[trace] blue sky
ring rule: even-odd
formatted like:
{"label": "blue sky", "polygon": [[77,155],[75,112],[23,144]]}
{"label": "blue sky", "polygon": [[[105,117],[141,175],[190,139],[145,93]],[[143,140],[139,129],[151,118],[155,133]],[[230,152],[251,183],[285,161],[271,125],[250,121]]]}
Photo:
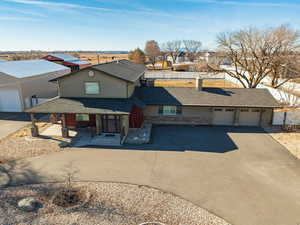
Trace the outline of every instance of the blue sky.
{"label": "blue sky", "polygon": [[0,23],[1,31],[0,42],[0,50],[128,50],[138,47],[144,48],[145,41],[153,39],[161,43],[168,40],[185,39],[193,39],[202,41],[204,48],[215,49],[215,36],[220,32],[234,30],[244,27],[254,26],[259,27],[269,27],[289,23],[292,27],[300,30],[300,0],[190,0],[0,0]]}

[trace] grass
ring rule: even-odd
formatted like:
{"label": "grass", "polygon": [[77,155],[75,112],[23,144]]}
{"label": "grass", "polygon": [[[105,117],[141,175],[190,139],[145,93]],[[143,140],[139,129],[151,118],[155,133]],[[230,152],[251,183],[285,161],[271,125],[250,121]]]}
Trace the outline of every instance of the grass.
{"label": "grass", "polygon": [[[155,82],[155,86],[160,87],[195,87],[195,81],[179,80],[172,80],[164,81],[158,80],[156,81]],[[224,80],[220,80],[214,81],[204,80],[203,86],[206,87],[210,87],[229,88],[239,88],[239,86],[234,84],[229,81]]]}

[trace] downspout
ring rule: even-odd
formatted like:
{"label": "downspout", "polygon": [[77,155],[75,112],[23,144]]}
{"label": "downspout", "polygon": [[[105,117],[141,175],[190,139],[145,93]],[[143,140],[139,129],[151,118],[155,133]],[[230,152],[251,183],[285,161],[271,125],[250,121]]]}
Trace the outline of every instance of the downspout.
{"label": "downspout", "polygon": [[21,111],[23,112],[25,109],[25,102],[23,94],[22,84],[19,78],[18,80],[18,90],[19,98],[21,105]]}

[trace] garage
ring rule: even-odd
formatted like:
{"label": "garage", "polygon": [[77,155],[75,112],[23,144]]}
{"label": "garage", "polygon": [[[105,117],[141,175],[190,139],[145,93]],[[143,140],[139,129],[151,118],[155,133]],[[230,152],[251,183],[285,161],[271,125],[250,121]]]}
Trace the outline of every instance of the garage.
{"label": "garage", "polygon": [[214,108],[213,113],[213,124],[216,125],[226,125],[230,126],[234,124],[234,118],[235,110],[231,108]]}
{"label": "garage", "polygon": [[9,87],[3,87],[1,88],[0,89],[0,111],[3,112],[20,112],[22,111],[22,107],[19,96],[19,93],[17,89]]}
{"label": "garage", "polygon": [[239,125],[242,126],[259,126],[260,124],[260,109],[242,109],[240,110],[239,121]]}

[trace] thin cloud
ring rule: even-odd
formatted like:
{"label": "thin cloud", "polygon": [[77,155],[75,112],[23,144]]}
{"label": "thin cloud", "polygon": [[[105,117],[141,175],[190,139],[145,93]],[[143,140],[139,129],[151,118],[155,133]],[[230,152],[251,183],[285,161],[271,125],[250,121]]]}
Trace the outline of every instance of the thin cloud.
{"label": "thin cloud", "polygon": [[139,14],[157,16],[174,17],[174,15],[168,13],[150,9],[144,8],[140,8],[133,10],[116,9],[110,8],[106,8],[91,6],[75,4],[71,3],[57,2],[46,1],[30,0],[6,0],[4,1],[10,2],[37,6],[46,7],[50,9],[56,9],[65,10],[69,9],[72,10],[79,9],[77,10],[84,9],[88,9],[97,11],[117,13],[118,13]]}
{"label": "thin cloud", "polygon": [[0,22],[1,20],[12,21],[29,21],[33,22],[37,21],[41,21],[41,19],[32,18],[22,17],[5,16],[0,16]]}
{"label": "thin cloud", "polygon": [[253,6],[270,7],[300,7],[300,4],[294,3],[290,3],[266,2],[246,2],[228,1],[209,0],[178,0],[180,1],[198,3],[205,3],[218,4],[227,5],[246,6]]}
{"label": "thin cloud", "polygon": [[122,10],[110,8],[106,8],[98,7],[83,5],[69,3],[45,1],[29,0],[6,0],[4,1],[10,2],[24,4],[31,5],[42,6],[50,8],[58,8],[63,9],[61,8],[76,9],[88,9],[92,10],[109,12],[122,13],[128,13],[133,14],[131,13],[138,14],[145,14],[157,16],[171,16],[173,15],[164,12],[152,10],[150,9],[139,9],[141,8],[134,10],[126,10],[122,9]]}
{"label": "thin cloud", "polygon": [[41,6],[56,7],[62,7],[78,9],[93,9],[106,11],[110,11],[113,9],[106,8],[94,7],[90,6],[86,6],[77,4],[67,3],[62,3],[46,1],[27,0],[26,0],[6,0],[4,1],[18,3],[24,4]]}
{"label": "thin cloud", "polygon": [[2,7],[1,6],[0,11],[10,12],[14,12],[26,15],[41,17],[47,17],[43,14],[39,13],[26,10],[17,9],[15,8]]}

